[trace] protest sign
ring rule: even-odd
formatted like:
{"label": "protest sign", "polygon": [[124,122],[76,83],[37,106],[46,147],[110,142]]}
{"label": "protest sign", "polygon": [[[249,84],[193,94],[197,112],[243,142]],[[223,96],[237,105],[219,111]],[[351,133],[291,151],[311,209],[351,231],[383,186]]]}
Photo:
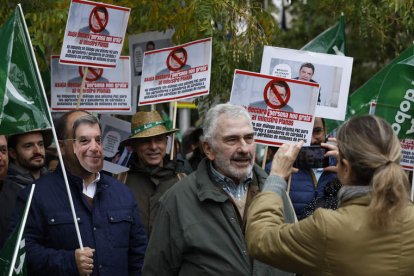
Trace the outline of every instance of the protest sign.
{"label": "protest sign", "polygon": [[[121,56],[116,67],[117,68],[88,68],[83,95],[80,104],[80,108],[91,111],[96,111],[101,113],[110,112],[113,114],[128,114],[132,112],[132,103],[130,83],[130,61],[129,56]],[[51,65],[51,105],[52,111],[64,111],[71,110],[76,108],[84,72],[83,66],[72,66],[59,63],[59,56],[52,56]]]}
{"label": "protest sign", "polygon": [[152,32],[148,32],[135,35],[131,35],[128,37],[129,45],[129,51],[131,59],[131,63],[132,83],[133,86],[139,86],[141,82],[142,68],[143,62],[144,52],[159,49],[165,48],[173,46],[171,38],[174,33],[174,29],[169,29],[164,32],[160,32],[156,31]]}
{"label": "protest sign", "polygon": [[100,122],[102,127],[103,142],[102,147],[103,145],[104,155],[105,157],[103,170],[114,174],[118,174],[129,170],[129,168],[119,164],[120,154],[121,154],[118,150],[121,142],[126,139],[130,136],[131,126],[130,122],[125,121],[108,115],[103,114],[100,118]]}
{"label": "protest sign", "polygon": [[401,139],[402,155],[401,161],[400,163],[406,171],[407,170],[413,170],[414,164],[414,139],[403,139],[402,141]]}
{"label": "protest sign", "polygon": [[96,67],[114,68],[120,56],[130,12],[129,8],[83,0],[72,0],[69,11],[60,58],[60,62],[66,64],[72,64]]}
{"label": "protest sign", "polygon": [[280,145],[284,143],[295,143],[301,140],[305,140],[305,145],[310,145],[314,119],[314,115],[318,94],[319,84],[297,80],[281,78],[246,71],[236,70],[234,77],[230,100],[230,103],[245,107],[251,115],[255,134],[255,141],[262,144],[269,145]]}
{"label": "protest sign", "polygon": [[139,100],[138,105],[145,105],[172,101],[209,94],[211,63],[212,39],[208,38],[173,47],[146,52],[144,53],[143,69]]}
{"label": "protest sign", "polygon": [[337,55],[332,55],[320,53],[315,53],[301,50],[297,50],[265,46],[263,54],[261,69],[261,73],[269,75],[287,78],[291,78],[320,84],[320,94],[318,98],[318,104],[316,108],[315,116],[319,117],[339,120],[343,120],[345,117],[352,67],[353,58]]}
{"label": "protest sign", "polygon": [[1,59],[0,66],[0,134],[10,135],[28,132],[29,130],[51,128],[51,122],[42,82],[31,46],[29,34],[27,33],[24,20],[20,6],[18,6],[7,22],[0,29],[0,55]]}

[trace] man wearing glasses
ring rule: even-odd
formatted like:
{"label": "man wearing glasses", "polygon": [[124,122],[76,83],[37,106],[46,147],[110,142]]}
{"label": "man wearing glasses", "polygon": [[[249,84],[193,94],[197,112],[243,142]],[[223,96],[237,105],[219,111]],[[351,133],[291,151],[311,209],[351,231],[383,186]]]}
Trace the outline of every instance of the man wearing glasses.
{"label": "man wearing glasses", "polygon": [[[299,172],[291,175],[291,184],[289,194],[298,219],[300,220],[312,214],[317,207],[336,209],[337,205],[336,195],[340,187],[340,183],[337,179],[336,173],[330,172],[325,172],[323,168],[299,168]],[[316,117],[315,118],[311,141],[311,145],[321,145],[321,143],[326,142],[326,131],[324,118]],[[266,164],[266,172],[269,173],[271,167],[271,163]]]}
{"label": "man wearing glasses", "polygon": [[60,166],[52,173],[35,182],[36,187],[26,226],[25,238],[29,275],[140,275],[147,242],[146,234],[141,222],[138,209],[133,195],[129,188],[111,177],[100,173],[103,166],[102,130],[98,119],[84,111],[77,110],[64,114],[56,125],[56,129],[70,187],[84,248],[80,249],[67,194],[61,167]]}

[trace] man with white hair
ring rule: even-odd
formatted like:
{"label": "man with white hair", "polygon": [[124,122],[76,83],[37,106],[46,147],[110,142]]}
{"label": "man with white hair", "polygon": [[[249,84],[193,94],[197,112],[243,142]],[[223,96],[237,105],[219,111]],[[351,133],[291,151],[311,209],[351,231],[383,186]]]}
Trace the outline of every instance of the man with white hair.
{"label": "man with white hair", "polygon": [[201,161],[196,171],[179,182],[167,191],[161,199],[144,261],[143,275],[279,275],[275,269],[253,260],[249,256],[244,238],[244,234],[246,222],[246,212],[251,201],[262,188],[267,176],[263,170],[254,163],[255,157],[254,133],[251,120],[247,111],[242,107],[229,104],[220,104],[210,109],[206,115],[204,123],[204,135],[202,139],[202,145],[207,158]]}

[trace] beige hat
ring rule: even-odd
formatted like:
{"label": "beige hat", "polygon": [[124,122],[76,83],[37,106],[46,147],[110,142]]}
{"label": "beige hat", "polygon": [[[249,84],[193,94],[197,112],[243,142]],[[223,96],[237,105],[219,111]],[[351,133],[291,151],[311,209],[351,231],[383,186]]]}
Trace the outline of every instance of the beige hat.
{"label": "beige hat", "polygon": [[157,111],[143,112],[137,112],[132,118],[131,123],[131,134],[129,138],[123,141],[124,143],[132,139],[143,138],[151,137],[163,134],[168,134],[176,132],[179,129],[173,129],[167,130],[166,125],[166,121],[162,119],[161,115]]}

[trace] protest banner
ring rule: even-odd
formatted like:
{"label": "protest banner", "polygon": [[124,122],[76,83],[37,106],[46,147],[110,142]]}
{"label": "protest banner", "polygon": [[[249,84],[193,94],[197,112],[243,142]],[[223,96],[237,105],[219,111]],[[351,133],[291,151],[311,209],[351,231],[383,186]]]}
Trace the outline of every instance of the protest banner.
{"label": "protest banner", "polygon": [[171,38],[174,33],[174,29],[169,29],[164,32],[160,32],[156,31],[152,32],[147,32],[135,35],[129,35],[128,39],[129,43],[129,51],[131,59],[131,63],[132,83],[133,86],[139,86],[141,82],[142,68],[143,62],[144,52],[159,49],[165,48],[173,46]]}
{"label": "protest banner", "polygon": [[46,129],[51,128],[51,117],[49,116],[47,103],[43,95],[43,85],[39,74],[36,74],[37,70],[37,65],[28,42],[30,39],[25,30],[25,25],[20,6],[19,5],[6,23],[0,28],[0,109],[0,134],[12,135],[26,132],[36,129]]}
{"label": "protest banner", "polygon": [[264,49],[261,67],[261,73],[274,76],[297,79],[320,84],[320,94],[318,98],[318,104],[316,108],[315,116],[325,118],[339,120],[343,120],[345,117],[352,67],[353,59],[349,57],[297,50],[265,46]]}
{"label": "protest banner", "polygon": [[138,105],[145,105],[172,101],[209,94],[211,63],[212,39],[208,38],[173,47],[151,51],[144,53],[143,67],[139,99]]}
{"label": "protest banner", "polygon": [[261,144],[273,146],[278,146],[284,143],[296,143],[301,140],[305,140],[305,145],[310,145],[313,126],[315,109],[318,95],[319,84],[297,80],[282,78],[239,70],[235,70],[232,89],[230,99],[230,103],[242,106],[246,108],[251,116],[255,133],[255,141]]}
{"label": "protest banner", "polygon": [[[83,95],[80,104],[80,108],[90,111],[95,111],[101,113],[109,112],[113,114],[129,114],[133,113],[130,83],[130,61],[129,56],[121,56],[117,64],[116,68],[96,68],[88,67]],[[79,96],[80,88],[84,75],[84,67],[80,66],[72,66],[59,63],[59,56],[51,56],[51,105],[52,111],[66,111],[76,109]]]}
{"label": "protest banner", "polygon": [[117,61],[120,57],[130,11],[128,8],[101,3],[83,0],[72,0],[69,11],[60,58],[60,62],[66,64],[71,64],[95,67],[101,67],[112,68],[116,67]]}
{"label": "protest banner", "polygon": [[401,161],[400,163],[406,171],[407,170],[411,170],[412,172],[414,165],[414,139],[403,139],[402,141],[401,139],[402,155]]}

